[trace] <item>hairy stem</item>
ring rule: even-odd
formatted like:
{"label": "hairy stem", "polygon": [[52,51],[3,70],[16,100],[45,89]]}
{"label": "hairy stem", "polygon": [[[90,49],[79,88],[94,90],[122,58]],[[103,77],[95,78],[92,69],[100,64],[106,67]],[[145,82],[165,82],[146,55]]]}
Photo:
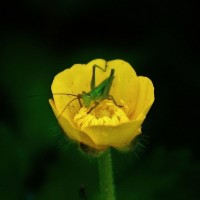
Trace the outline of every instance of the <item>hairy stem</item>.
{"label": "hairy stem", "polygon": [[115,200],[114,185],[113,180],[112,163],[111,154],[110,149],[106,150],[98,159],[99,174],[100,184],[101,200]]}

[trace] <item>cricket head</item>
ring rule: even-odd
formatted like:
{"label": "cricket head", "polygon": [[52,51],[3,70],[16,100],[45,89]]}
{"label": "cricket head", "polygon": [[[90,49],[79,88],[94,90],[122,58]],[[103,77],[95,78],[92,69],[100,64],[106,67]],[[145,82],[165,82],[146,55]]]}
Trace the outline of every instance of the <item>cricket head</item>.
{"label": "cricket head", "polygon": [[82,99],[84,107],[88,108],[91,104],[91,98],[90,94],[83,91],[82,94]]}

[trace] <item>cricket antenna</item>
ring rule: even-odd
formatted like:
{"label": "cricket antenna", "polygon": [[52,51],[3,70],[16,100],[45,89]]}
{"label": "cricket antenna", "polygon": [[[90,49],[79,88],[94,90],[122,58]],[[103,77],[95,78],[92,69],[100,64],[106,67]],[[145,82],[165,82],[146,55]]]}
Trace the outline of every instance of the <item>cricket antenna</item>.
{"label": "cricket antenna", "polygon": [[66,95],[73,96],[77,97],[79,95],[65,93],[53,93],[53,95]]}

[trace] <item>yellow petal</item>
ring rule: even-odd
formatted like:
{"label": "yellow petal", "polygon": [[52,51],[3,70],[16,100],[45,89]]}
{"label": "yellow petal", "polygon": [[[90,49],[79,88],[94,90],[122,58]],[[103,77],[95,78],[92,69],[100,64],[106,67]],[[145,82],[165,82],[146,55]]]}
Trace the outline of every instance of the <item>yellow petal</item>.
{"label": "yellow petal", "polygon": [[129,63],[126,62],[122,60],[112,60],[114,61],[110,61],[106,64],[108,65],[109,69],[115,69],[115,76],[112,87],[111,88],[110,94],[112,95],[117,102],[119,104],[120,104],[120,100],[123,100],[129,108],[129,112],[127,114],[128,118],[130,115],[130,113],[132,113],[134,108],[137,101],[138,85],[138,81],[136,73]]}
{"label": "yellow petal", "polygon": [[139,119],[145,117],[154,101],[154,88],[152,83],[150,79],[146,77],[140,76],[138,78],[138,89],[137,102],[135,106],[134,111],[131,116],[131,119]]}
{"label": "yellow petal", "polygon": [[81,91],[85,91],[88,92],[90,89],[90,84],[92,76],[92,68],[95,64],[103,68],[104,70],[106,61],[102,59],[96,59],[86,64],[75,64],[70,68],[63,71],[56,75],[53,81],[52,86],[52,91],[57,93],[62,92],[70,93],[75,94],[79,94],[83,92]]}
{"label": "yellow petal", "polygon": [[[71,106],[67,106],[68,103],[75,98],[75,97],[67,95],[68,94],[73,94],[75,95],[80,94],[84,91],[86,92],[90,91],[90,85],[92,77],[92,68],[94,64],[98,65],[104,69],[106,61],[102,59],[97,59],[88,63],[87,65],[83,64],[77,64],[73,65],[70,69],[67,69],[63,71],[56,75],[54,79],[51,87],[53,95],[56,108],[60,114],[61,114],[69,121],[72,126],[74,126],[73,117],[73,116],[77,110],[78,109],[80,109],[80,104],[79,106],[78,100],[74,100],[70,105]],[[106,75],[104,74],[102,70],[98,70],[97,73],[99,72],[98,77],[96,74],[96,83],[100,82],[105,79]]]}
{"label": "yellow petal", "polygon": [[67,136],[73,140],[78,141],[96,149],[102,150],[106,148],[107,148],[107,146],[101,145],[98,146],[90,139],[91,138],[79,129],[72,127],[70,123],[69,123],[65,117],[61,116],[59,116],[59,113],[56,108],[53,100],[51,99],[50,98],[49,102],[55,115],[58,119],[58,121],[64,132]]}
{"label": "yellow petal", "polygon": [[98,125],[96,126],[86,127],[82,129],[92,140],[97,146],[100,145],[110,146],[115,147],[122,147],[128,145],[140,132],[138,131],[144,119],[140,119],[142,120],[137,120],[126,123],[116,126],[112,126]]}

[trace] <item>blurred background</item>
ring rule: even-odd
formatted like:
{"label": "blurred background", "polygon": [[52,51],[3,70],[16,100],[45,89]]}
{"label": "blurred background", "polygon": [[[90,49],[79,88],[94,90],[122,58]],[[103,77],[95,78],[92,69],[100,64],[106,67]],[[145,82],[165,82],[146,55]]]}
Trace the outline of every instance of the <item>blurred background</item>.
{"label": "blurred background", "polygon": [[78,0],[29,0],[25,1],[4,1],[0,7],[0,20],[1,24],[0,39],[0,103],[1,107],[0,116],[0,200],[67,200],[79,200],[79,190],[85,190],[89,200],[98,199],[98,178],[97,163],[82,155],[76,145],[72,144],[63,136],[48,102],[51,95],[50,86],[55,75],[66,68],[70,67],[75,63],[86,63],[95,58],[103,58],[107,60],[122,59],[130,63],[136,70],[139,75],[148,76],[153,81],[155,88],[155,101],[143,126],[143,133],[149,142],[144,142],[145,148],[126,154],[113,150],[113,163],[116,186],[117,199],[130,200],[196,200],[200,194],[199,190],[200,174],[199,146],[200,136],[198,128],[199,118],[199,90],[200,86],[199,71],[199,34],[198,7],[191,1],[171,1],[146,0],[138,1],[88,0],[84,1]]}

